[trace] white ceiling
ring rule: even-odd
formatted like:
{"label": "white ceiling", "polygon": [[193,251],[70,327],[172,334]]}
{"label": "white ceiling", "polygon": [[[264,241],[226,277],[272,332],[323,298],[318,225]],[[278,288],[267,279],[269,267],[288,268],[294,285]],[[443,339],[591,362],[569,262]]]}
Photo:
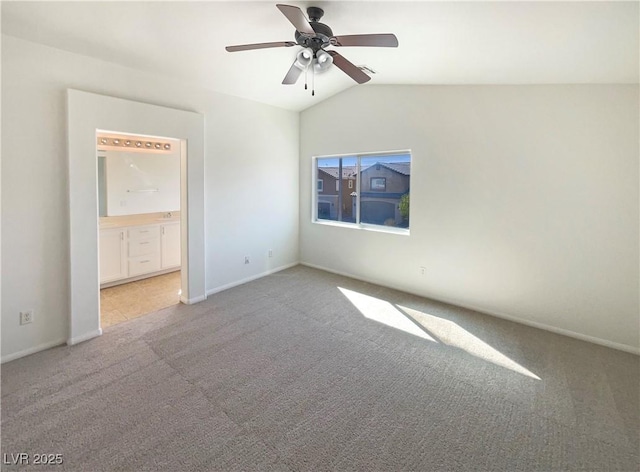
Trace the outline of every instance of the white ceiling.
{"label": "white ceiling", "polygon": [[[357,65],[366,65],[378,72],[369,84],[537,84],[560,83],[639,83],[639,2],[341,2],[334,1],[286,2],[304,9],[312,4],[326,10],[322,22],[330,26],[335,34],[395,33],[399,41],[399,48],[340,48],[340,53]],[[294,59],[297,47],[229,53],[224,50],[225,45],[293,40],[294,28],[274,5],[278,1],[259,2],[2,2],[2,33],[142,70],[180,79],[197,86],[293,110],[301,110],[356,84],[336,67],[316,77],[316,97],[303,89],[303,77],[293,87],[280,84]]]}

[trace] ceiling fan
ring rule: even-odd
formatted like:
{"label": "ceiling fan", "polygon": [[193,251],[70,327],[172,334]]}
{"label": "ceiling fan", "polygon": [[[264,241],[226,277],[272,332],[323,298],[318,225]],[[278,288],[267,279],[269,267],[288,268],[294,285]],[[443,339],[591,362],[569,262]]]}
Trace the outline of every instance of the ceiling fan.
{"label": "ceiling fan", "polygon": [[325,13],[320,7],[307,7],[308,21],[300,7],[278,4],[276,6],[292,24],[295,28],[295,41],[286,41],[227,46],[226,51],[231,52],[280,47],[302,46],[304,48],[299,51],[294,62],[284,78],[282,84],[295,84],[302,72],[310,68],[313,73],[320,73],[326,71],[333,63],[360,85],[370,80],[370,76],[336,51],[326,51],[326,47],[364,46],[371,47],[398,47],[398,40],[394,34],[366,34],[335,36],[328,25],[318,22]]}

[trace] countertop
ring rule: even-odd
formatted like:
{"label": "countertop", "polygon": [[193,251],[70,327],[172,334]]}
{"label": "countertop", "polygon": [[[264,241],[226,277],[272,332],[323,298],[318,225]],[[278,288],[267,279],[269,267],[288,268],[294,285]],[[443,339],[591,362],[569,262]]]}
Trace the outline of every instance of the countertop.
{"label": "countertop", "polygon": [[112,217],[103,217],[99,218],[99,229],[112,229],[125,227],[146,225],[168,223],[180,223],[180,216],[179,212],[172,212],[172,217],[163,217],[161,213],[155,214],[132,215]]}

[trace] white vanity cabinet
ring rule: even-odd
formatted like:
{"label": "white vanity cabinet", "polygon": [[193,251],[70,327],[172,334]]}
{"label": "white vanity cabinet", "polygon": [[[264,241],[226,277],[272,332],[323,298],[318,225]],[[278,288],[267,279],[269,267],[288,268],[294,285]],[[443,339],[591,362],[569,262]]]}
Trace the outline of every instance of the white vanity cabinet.
{"label": "white vanity cabinet", "polygon": [[181,264],[180,253],[180,222],[172,222],[130,226],[126,226],[116,229],[100,229],[100,283],[114,285],[119,281],[130,281],[153,276],[179,269]]}
{"label": "white vanity cabinet", "polygon": [[161,230],[161,268],[166,269],[181,266],[181,248],[180,225],[179,221],[174,223],[162,224],[160,228]]}
{"label": "white vanity cabinet", "polygon": [[140,275],[159,271],[161,267],[160,254],[160,225],[147,225],[143,226],[130,227],[128,230],[128,262],[129,266],[128,277],[134,277]]}
{"label": "white vanity cabinet", "polygon": [[100,271],[100,283],[104,283],[128,277],[126,248],[125,243],[125,227],[118,229],[104,229],[100,230],[99,252]]}

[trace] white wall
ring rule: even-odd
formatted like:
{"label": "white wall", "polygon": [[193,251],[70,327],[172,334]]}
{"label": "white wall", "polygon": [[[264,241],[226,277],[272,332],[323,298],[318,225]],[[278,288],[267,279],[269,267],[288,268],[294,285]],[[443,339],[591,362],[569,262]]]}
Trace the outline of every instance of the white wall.
{"label": "white wall", "polygon": [[[71,88],[201,113],[205,116],[205,148],[206,288],[210,291],[298,261],[298,187],[299,117],[297,113],[195,88],[193,86],[3,35],[2,40],[2,271],[2,358],[65,341],[68,330],[69,300],[69,214],[66,131],[66,89]],[[35,321],[32,325],[19,326],[19,311],[35,309]],[[244,255],[252,256],[252,264],[244,265]],[[267,259],[268,249],[274,249],[274,258]]]}
{"label": "white wall", "polygon": [[[633,350],[640,348],[639,335],[639,94],[637,85],[571,86],[357,86],[301,113],[300,213],[301,261],[426,296],[561,330]],[[406,149],[412,149],[410,237],[311,224],[311,158],[315,155]],[[419,275],[419,265],[427,268],[425,276]]]}

